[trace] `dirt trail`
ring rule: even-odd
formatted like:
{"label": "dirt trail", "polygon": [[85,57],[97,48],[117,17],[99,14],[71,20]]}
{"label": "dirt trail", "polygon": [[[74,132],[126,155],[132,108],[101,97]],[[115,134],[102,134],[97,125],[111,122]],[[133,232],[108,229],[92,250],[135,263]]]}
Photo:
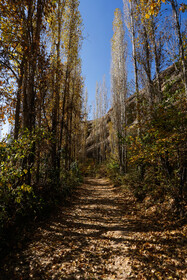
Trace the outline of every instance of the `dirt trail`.
{"label": "dirt trail", "polygon": [[[101,279],[111,280],[114,279],[120,280],[131,279],[186,279],[184,248],[186,248],[186,240],[182,239],[175,239],[175,235],[170,234],[170,238],[162,235],[164,231],[153,221],[140,218],[137,214],[137,209],[135,205],[135,201],[128,193],[124,196],[119,189],[115,188],[107,179],[95,179],[87,178],[84,184],[77,189],[73,200],[70,207],[64,206],[56,216],[51,217],[49,221],[37,230],[34,234],[31,242],[26,247],[8,259],[0,273],[0,280],[26,280],[30,279],[39,280],[47,279],[72,280],[80,279],[84,280]],[[165,261],[169,259],[173,259],[173,263]]]}

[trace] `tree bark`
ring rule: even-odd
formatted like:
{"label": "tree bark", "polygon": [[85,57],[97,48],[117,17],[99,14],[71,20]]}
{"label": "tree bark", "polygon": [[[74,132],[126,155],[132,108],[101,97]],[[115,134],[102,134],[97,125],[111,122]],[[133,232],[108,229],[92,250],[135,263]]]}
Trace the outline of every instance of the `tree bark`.
{"label": "tree bark", "polygon": [[155,64],[156,78],[158,93],[159,102],[162,102],[162,97],[163,99],[161,87],[160,73],[159,60],[158,56],[156,43],[155,30],[155,25],[153,21],[153,19],[152,17],[151,23],[152,39],[153,46],[154,52]]}
{"label": "tree bark", "polygon": [[20,115],[21,99],[21,95],[23,83],[24,64],[24,59],[23,57],[20,67],[20,76],[18,78],[18,87],[17,96],[16,105],[15,120],[14,135],[14,139],[17,140],[18,138],[20,127]]}
{"label": "tree bark", "polygon": [[135,82],[136,100],[136,105],[138,128],[138,135],[140,135],[140,102],[139,91],[138,74],[138,64],[137,60],[136,45],[135,31],[134,20],[133,2],[132,4],[133,1],[129,1],[130,5],[130,15],[131,25],[132,43],[132,50],[134,65],[134,70]]}
{"label": "tree bark", "polygon": [[175,23],[178,38],[179,44],[179,53],[182,65],[183,78],[185,90],[186,99],[187,97],[187,69],[185,61],[184,49],[183,44],[181,31],[179,19],[178,5],[176,0],[170,0],[171,5],[172,7],[173,13],[176,23],[176,25]]}

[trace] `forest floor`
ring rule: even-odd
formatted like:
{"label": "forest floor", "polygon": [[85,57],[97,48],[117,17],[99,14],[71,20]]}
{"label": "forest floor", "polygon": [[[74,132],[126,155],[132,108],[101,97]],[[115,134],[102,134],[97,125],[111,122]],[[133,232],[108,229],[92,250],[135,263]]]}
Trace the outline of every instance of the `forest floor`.
{"label": "forest floor", "polygon": [[108,180],[103,178],[99,179],[86,178],[84,184],[76,188],[69,204],[61,207],[59,211],[37,227],[26,244],[20,244],[19,250],[15,250],[5,258],[1,266],[0,275],[0,280],[26,280],[30,279],[39,280],[47,279],[70,280],[80,279],[85,280],[99,279],[108,280],[116,279],[120,280],[131,279],[174,279],[187,280],[187,227],[184,222],[171,220],[160,212],[156,211],[154,205],[146,209],[145,204],[139,204],[128,190],[113,186]]}

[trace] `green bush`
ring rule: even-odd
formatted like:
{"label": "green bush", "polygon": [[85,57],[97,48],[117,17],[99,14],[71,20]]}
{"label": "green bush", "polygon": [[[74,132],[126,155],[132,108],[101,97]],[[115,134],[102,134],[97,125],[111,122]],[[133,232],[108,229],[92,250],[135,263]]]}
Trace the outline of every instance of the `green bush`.
{"label": "green bush", "polygon": [[[77,162],[72,163],[69,171],[63,169],[60,176],[61,178],[60,184],[56,179],[56,172],[50,164],[45,143],[48,143],[49,135],[38,129],[37,133],[32,135],[26,131],[22,135],[18,140],[13,140],[10,136],[0,142],[0,241],[0,246],[4,242],[2,237],[5,236],[6,231],[13,226],[15,226],[22,221],[30,220],[53,207],[71,192],[72,187],[80,183],[82,179],[80,171]],[[29,164],[29,157],[36,156],[36,149],[33,153],[33,146],[39,144],[43,143],[42,147],[40,150],[40,157],[39,180],[37,178],[37,159],[36,157],[34,163]],[[28,184],[30,174],[31,176],[30,184]]]}
{"label": "green bush", "polygon": [[136,179],[140,187],[134,187],[135,192],[144,193],[148,193],[158,198],[167,195],[172,196],[178,204],[186,199],[185,189],[186,187],[186,175],[187,164],[186,160],[187,156],[187,116],[186,118],[187,104],[186,99],[181,92],[177,91],[173,92],[165,92],[164,95],[163,102],[155,105],[151,113],[148,111],[142,120],[141,133],[139,136],[135,135],[129,137],[129,144],[128,149],[130,161],[130,169],[136,169],[138,175]]}

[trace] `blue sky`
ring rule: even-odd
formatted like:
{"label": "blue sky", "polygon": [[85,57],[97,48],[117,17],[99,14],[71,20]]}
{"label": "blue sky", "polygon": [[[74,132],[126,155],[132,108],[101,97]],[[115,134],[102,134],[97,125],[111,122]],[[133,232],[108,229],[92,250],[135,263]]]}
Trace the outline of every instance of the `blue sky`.
{"label": "blue sky", "polygon": [[82,71],[85,78],[85,85],[88,90],[88,102],[90,106],[93,102],[95,97],[95,93],[96,83],[102,81],[104,75],[106,75],[106,81],[109,90],[110,88],[110,74],[111,52],[111,39],[113,35],[112,24],[114,16],[114,12],[116,8],[123,9],[123,0],[80,0],[80,9],[79,9],[83,19],[84,29],[84,38],[83,45],[81,53],[82,63]]}
{"label": "blue sky", "polygon": [[[81,53],[82,63],[82,72],[85,79],[85,86],[88,90],[88,104],[92,105],[95,98],[95,94],[96,82],[101,82],[103,77],[105,74],[108,88],[110,91],[110,75],[111,53],[111,39],[113,35],[112,24],[114,17],[114,12],[116,8],[120,8],[123,12],[123,0],[80,0],[80,7],[79,9],[83,20],[84,28],[84,39]],[[128,40],[128,59],[127,63],[128,81],[129,81],[134,77],[133,70],[133,64],[131,54],[131,45],[129,36],[126,33],[126,40]],[[164,10],[169,7],[169,12],[171,14],[171,5],[163,5]],[[179,5],[187,0],[178,0]],[[187,17],[187,13],[182,14],[183,19]],[[164,13],[169,13],[165,11],[164,11]]]}

